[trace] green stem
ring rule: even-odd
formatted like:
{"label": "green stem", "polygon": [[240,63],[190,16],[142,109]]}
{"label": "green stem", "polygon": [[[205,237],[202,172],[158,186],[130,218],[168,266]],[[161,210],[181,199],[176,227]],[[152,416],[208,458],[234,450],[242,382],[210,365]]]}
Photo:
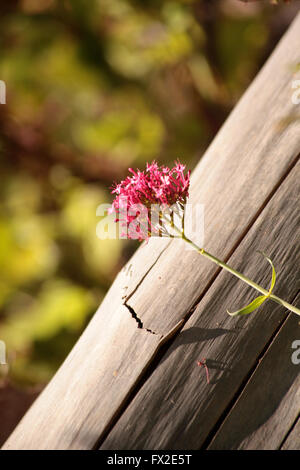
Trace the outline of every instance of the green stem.
{"label": "green stem", "polygon": [[268,296],[268,298],[300,316],[300,309],[292,305],[280,298],[273,294],[269,294],[269,291],[265,289],[244,275],[229,266],[225,263],[209,253],[203,249],[199,248],[194,242],[187,238],[184,232],[173,226],[173,229],[175,229],[182,239],[191,245],[199,253],[203,256],[219,266],[244,282],[255,289],[262,294]]}

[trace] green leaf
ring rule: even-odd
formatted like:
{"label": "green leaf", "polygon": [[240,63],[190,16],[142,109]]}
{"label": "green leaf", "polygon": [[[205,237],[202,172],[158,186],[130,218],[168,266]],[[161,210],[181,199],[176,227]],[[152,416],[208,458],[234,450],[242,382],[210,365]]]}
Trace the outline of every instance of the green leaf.
{"label": "green leaf", "polygon": [[260,251],[257,251],[261,254],[267,259],[270,264],[272,268],[272,278],[270,287],[269,291],[269,295],[271,294],[275,285],[276,279],[276,274],[274,265],[272,261],[264,252]]}
{"label": "green leaf", "polygon": [[272,292],[275,285],[276,279],[276,274],[274,265],[271,259],[263,252],[259,251],[260,255],[261,254],[267,259],[270,264],[272,268],[272,276],[270,288],[268,294],[269,295],[263,295],[259,296],[251,302],[251,303],[235,312],[230,313],[227,309],[227,313],[232,316],[244,315],[247,314],[251,313],[256,309],[269,297]]}
{"label": "green leaf", "polygon": [[267,298],[267,296],[263,295],[262,295],[253,300],[251,303],[239,310],[235,312],[229,312],[227,309],[227,313],[232,316],[235,316],[249,314],[251,313],[261,305]]}

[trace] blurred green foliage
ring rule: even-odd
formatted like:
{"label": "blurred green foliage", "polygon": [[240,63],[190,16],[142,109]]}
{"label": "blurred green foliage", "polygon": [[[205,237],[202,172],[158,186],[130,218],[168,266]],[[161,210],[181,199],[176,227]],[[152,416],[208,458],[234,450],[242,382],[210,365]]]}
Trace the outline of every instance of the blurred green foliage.
{"label": "blurred green foliage", "polygon": [[66,356],[96,309],[116,274],[137,245],[131,242],[115,240],[99,240],[96,236],[96,209],[99,204],[111,202],[109,188],[113,181],[124,177],[128,166],[144,166],[145,162],[154,159],[168,163],[179,157],[193,167],[285,29],[292,13],[285,7],[286,22],[279,20],[281,10],[261,3],[244,4],[236,0],[88,0],[14,0],[0,5],[0,78],[7,84],[7,105],[0,105],[0,338],[7,342],[10,364],[10,379],[27,384],[46,383]]}

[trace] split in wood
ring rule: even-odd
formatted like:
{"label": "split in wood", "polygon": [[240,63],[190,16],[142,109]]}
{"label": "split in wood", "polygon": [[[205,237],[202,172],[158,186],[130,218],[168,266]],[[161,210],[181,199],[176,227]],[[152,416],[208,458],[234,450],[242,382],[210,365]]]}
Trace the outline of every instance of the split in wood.
{"label": "split in wood", "polygon": [[135,320],[137,322],[139,330],[140,329],[144,329],[148,332],[152,334],[158,335],[156,334],[159,334],[155,332],[148,328],[144,328],[143,323],[139,317],[137,315],[133,308],[129,305],[128,305],[125,300],[124,304],[127,308],[131,314],[131,315]]}

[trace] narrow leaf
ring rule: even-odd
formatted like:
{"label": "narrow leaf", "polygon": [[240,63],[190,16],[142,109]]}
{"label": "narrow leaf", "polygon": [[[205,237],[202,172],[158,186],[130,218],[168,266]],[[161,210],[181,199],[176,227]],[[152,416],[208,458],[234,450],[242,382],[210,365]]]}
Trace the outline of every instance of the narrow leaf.
{"label": "narrow leaf", "polygon": [[256,309],[269,297],[272,292],[275,285],[276,279],[276,274],[274,265],[272,261],[264,252],[260,251],[258,252],[263,255],[267,260],[270,264],[272,268],[272,276],[270,288],[268,294],[269,295],[262,295],[253,300],[251,303],[235,312],[230,313],[227,309],[227,313],[232,316],[244,315],[247,314],[251,313]]}
{"label": "narrow leaf", "polygon": [[276,280],[276,274],[274,265],[272,261],[264,252],[260,251],[258,252],[263,255],[268,261],[270,264],[272,268],[272,278],[270,287],[269,292],[269,294],[271,294],[273,290]]}
{"label": "narrow leaf", "polygon": [[261,305],[267,298],[267,296],[263,295],[262,295],[253,300],[251,303],[246,306],[235,312],[229,312],[227,309],[227,313],[232,316],[235,316],[249,314],[251,313]]}

